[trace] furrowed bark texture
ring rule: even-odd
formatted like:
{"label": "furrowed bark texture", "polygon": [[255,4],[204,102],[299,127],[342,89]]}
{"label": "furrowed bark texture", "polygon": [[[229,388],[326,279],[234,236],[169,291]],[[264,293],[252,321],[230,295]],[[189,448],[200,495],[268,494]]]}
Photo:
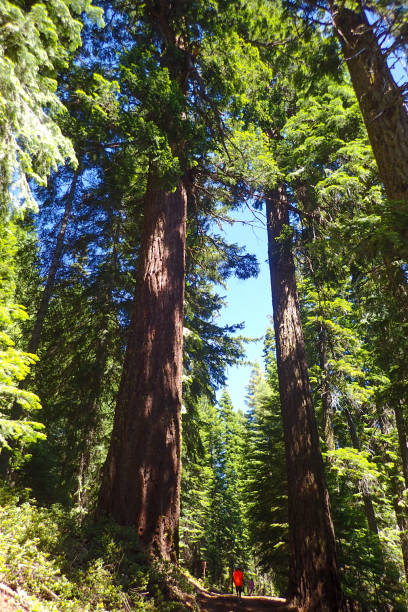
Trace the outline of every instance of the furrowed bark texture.
{"label": "furrowed bark texture", "polygon": [[104,469],[99,504],[99,513],[111,514],[119,524],[136,526],[142,544],[147,551],[175,561],[178,553],[178,537],[181,455],[181,403],[183,316],[185,257],[185,232],[187,197],[185,185],[182,180],[174,193],[168,193],[155,187],[154,177],[150,176],[145,199],[143,234],[139,262],[137,286],[120,389],[118,398],[111,444]]}
{"label": "furrowed bark texture", "polygon": [[388,199],[400,203],[408,204],[408,113],[401,91],[396,84],[374,33],[364,13],[357,13],[330,1],[330,7],[333,25],[340,41],[349,71],[354,89],[358,99],[370,141]]}
{"label": "furrowed bark texture", "polygon": [[319,441],[307,370],[304,342],[296,287],[295,270],[290,238],[282,237],[282,232],[289,227],[288,202],[283,186],[268,195],[267,202],[268,243],[278,371],[288,479],[288,501],[290,556],[289,597],[294,604],[306,611],[334,612],[342,609],[342,598],[337,569],[334,533]]}

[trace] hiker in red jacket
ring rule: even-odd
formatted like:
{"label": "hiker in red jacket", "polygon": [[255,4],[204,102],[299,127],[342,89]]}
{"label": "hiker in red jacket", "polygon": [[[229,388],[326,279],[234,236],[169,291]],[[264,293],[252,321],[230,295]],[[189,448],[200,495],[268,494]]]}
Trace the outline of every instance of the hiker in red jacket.
{"label": "hiker in red jacket", "polygon": [[244,578],[243,573],[241,569],[237,568],[233,573],[233,579],[236,590],[237,598],[241,598],[242,594],[243,580]]}

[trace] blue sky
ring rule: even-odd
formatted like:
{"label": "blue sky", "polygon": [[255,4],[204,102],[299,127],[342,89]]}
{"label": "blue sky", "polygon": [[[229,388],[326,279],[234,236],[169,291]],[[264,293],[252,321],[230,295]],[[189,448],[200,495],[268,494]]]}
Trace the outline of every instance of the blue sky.
{"label": "blue sky", "polygon": [[[256,254],[260,267],[260,272],[257,278],[242,280],[233,277],[228,280],[227,292],[223,293],[228,304],[217,321],[223,324],[245,323],[245,327],[241,334],[249,337],[256,338],[264,335],[269,322],[269,317],[272,313],[270,282],[267,260],[267,238],[264,212],[255,211],[256,218],[248,207],[233,215],[240,221],[231,226],[225,226],[225,233],[227,240],[246,247],[247,252]],[[252,368],[249,364],[229,368],[227,372],[228,379],[227,387],[235,408],[245,410],[246,387],[250,377]],[[262,365],[263,340],[246,345],[247,359],[252,362],[258,361]]]}

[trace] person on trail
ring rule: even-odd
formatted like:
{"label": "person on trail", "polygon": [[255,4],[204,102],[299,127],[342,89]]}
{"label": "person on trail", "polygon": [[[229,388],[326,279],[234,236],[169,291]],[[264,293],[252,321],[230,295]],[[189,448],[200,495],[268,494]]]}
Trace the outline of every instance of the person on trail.
{"label": "person on trail", "polygon": [[250,578],[247,584],[247,591],[249,596],[251,596],[253,594],[255,585],[254,586],[254,582],[252,578]]}
{"label": "person on trail", "polygon": [[241,569],[237,568],[233,573],[233,579],[236,590],[237,598],[241,598],[242,594],[243,580],[244,578],[243,573]]}

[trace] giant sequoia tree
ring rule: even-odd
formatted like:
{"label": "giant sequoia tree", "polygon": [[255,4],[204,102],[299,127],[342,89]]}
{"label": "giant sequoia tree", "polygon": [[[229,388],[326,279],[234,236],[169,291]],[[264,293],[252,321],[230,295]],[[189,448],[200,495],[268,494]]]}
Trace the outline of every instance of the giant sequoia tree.
{"label": "giant sequoia tree", "polygon": [[196,63],[203,37],[219,26],[214,18],[217,13],[199,3],[163,2],[147,2],[134,14],[130,11],[128,16],[137,44],[128,54],[123,65],[124,79],[133,94],[141,98],[149,110],[146,116],[156,143],[160,140],[162,149],[148,160],[148,166],[143,218],[143,232],[139,256],[135,299],[111,443],[104,471],[98,511],[110,514],[120,523],[135,525],[145,548],[169,559],[177,556],[181,461],[181,393],[186,217],[187,202],[191,178],[192,159],[207,149],[203,120],[198,118],[198,127],[192,128],[192,112],[188,105],[192,92],[196,103],[201,104],[197,118],[210,112],[213,123],[221,121],[216,106],[207,92]]}
{"label": "giant sequoia tree", "polygon": [[109,513],[121,524],[136,525],[141,540],[147,549],[156,551],[168,559],[176,557],[177,549],[181,464],[181,392],[185,249],[187,197],[187,171],[181,126],[183,118],[186,87],[192,67],[188,61],[187,52],[178,38],[177,23],[171,3],[162,2],[157,7],[152,3],[148,3],[142,15],[158,47],[162,46],[163,54],[157,49],[155,54],[164,78],[168,78],[173,95],[176,99],[173,120],[177,126],[173,134],[168,135],[169,153],[185,167],[177,171],[176,185],[166,183],[166,177],[162,176],[154,161],[150,159],[144,204],[144,220],[138,267],[136,292],[121,383],[118,398],[111,444],[105,466],[99,504],[100,511]]}
{"label": "giant sequoia tree", "polygon": [[289,542],[291,558],[289,582],[289,592],[294,601],[308,610],[342,610],[342,601],[336,559],[334,532],[314,410],[308,374],[304,341],[297,293],[294,262],[291,247],[288,201],[284,185],[269,194],[267,201],[267,219],[269,258],[276,343],[276,351],[286,456],[288,491]]}
{"label": "giant sequoia tree", "polygon": [[[322,53],[322,47],[326,46],[328,57],[332,51],[331,44],[316,36],[306,49],[298,39],[290,40],[290,26],[283,13],[277,8],[269,17],[270,21],[255,29],[248,23],[248,37],[262,49],[259,62],[268,68],[272,86],[267,83],[260,87],[244,108],[237,111],[240,120],[235,124],[234,143],[241,153],[241,159],[231,147],[229,151],[235,170],[251,194],[255,194],[259,202],[266,200],[270,266],[279,381],[288,476],[289,533],[290,555],[289,598],[297,605],[308,609],[341,610],[343,606],[337,567],[334,533],[308,374],[303,336],[297,297],[294,260],[291,248],[291,228],[289,222],[289,210],[303,213],[309,202],[296,208],[299,198],[296,192],[288,196],[290,182],[303,171],[289,166],[285,140],[285,123],[295,111],[304,90],[297,83],[304,83],[303,62],[307,61],[316,74],[312,87],[320,87],[317,71],[325,71],[330,62]],[[277,49],[274,40],[287,40],[284,54]],[[229,160],[225,162],[229,174],[232,164]]]}

